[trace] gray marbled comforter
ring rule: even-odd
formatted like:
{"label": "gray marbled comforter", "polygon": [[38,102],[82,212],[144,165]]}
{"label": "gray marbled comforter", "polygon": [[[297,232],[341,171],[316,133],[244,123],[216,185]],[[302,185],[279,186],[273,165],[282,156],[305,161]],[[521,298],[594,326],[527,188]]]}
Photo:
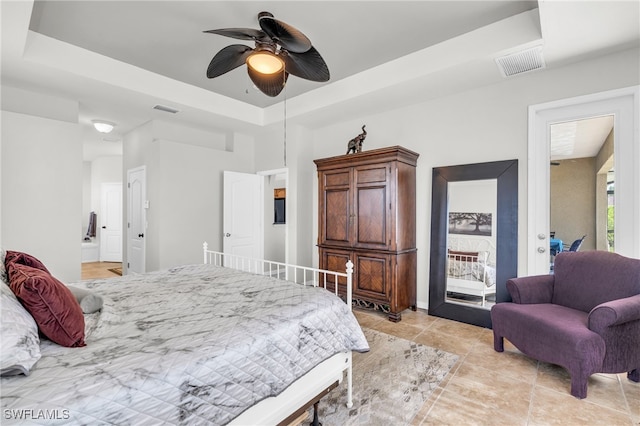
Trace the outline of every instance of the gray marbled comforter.
{"label": "gray marbled comforter", "polygon": [[[111,424],[225,424],[262,399],[276,395],[320,362],[339,352],[348,350],[367,351],[368,344],[357,322],[345,303],[328,291],[209,265],[187,265],[161,272],[74,284],[90,289],[104,297],[103,312],[86,316],[87,346],[82,348],[66,348],[42,339],[42,357],[29,376],[1,378],[3,410],[31,410],[31,415],[54,415],[58,418],[50,423]],[[47,419],[36,419],[33,423],[47,423]]]}

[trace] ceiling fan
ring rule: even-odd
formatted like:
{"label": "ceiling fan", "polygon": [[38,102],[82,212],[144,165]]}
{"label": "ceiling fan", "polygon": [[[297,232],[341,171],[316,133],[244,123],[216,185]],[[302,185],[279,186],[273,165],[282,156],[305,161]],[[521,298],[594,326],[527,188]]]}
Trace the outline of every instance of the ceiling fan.
{"label": "ceiling fan", "polygon": [[208,30],[203,32],[211,33],[242,40],[252,40],[256,43],[254,48],[241,44],[233,44],[222,49],[212,59],[207,69],[207,78],[215,78],[246,63],[249,76],[258,89],[268,96],[275,97],[282,91],[290,74],[308,80],[320,82],[328,81],[330,77],[327,65],[319,53],[312,45],[309,39],[299,30],[275,18],[268,12],[259,12],[258,21],[261,29],[241,28],[232,28]]}

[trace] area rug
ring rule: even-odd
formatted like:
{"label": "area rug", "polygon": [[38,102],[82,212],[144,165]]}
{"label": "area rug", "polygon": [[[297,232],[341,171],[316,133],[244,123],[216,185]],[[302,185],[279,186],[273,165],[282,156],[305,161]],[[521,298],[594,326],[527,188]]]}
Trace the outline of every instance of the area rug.
{"label": "area rug", "polygon": [[122,276],[122,268],[116,267],[118,268],[112,268],[108,269],[109,271],[121,276]]}
{"label": "area rug", "polygon": [[340,385],[321,400],[319,404],[319,420],[325,426],[362,425],[399,426],[409,424],[415,415],[451,369],[458,359],[456,355],[370,329],[363,328],[371,350],[365,354],[353,353],[353,408],[346,408],[346,378]]}

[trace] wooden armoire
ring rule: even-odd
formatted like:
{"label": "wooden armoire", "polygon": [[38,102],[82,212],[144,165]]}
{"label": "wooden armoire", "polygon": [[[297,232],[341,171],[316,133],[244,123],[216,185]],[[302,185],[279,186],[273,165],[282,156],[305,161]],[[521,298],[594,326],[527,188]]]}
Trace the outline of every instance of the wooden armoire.
{"label": "wooden armoire", "polygon": [[[344,272],[348,259],[354,263],[353,288],[353,298],[364,304],[382,308],[389,316],[389,320],[396,322],[401,320],[401,312],[407,308],[416,309],[416,276],[417,260],[416,237],[416,165],[419,154],[399,146],[395,146],[316,160],[319,195],[318,230],[319,268]],[[346,293],[346,282],[338,282],[341,295]]]}

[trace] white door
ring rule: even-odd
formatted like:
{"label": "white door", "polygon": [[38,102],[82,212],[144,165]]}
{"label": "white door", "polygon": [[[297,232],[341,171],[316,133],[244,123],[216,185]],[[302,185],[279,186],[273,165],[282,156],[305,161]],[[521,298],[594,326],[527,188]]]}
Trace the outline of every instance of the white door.
{"label": "white door", "polygon": [[122,256],[122,182],[116,183],[103,183],[101,186],[101,209],[98,218],[100,225],[100,261],[113,262],[122,262]]}
{"label": "white door", "polygon": [[223,237],[223,252],[245,257],[261,259],[263,255],[263,211],[264,206],[263,197],[263,177],[258,175],[224,171]]}
{"label": "white door", "polygon": [[640,256],[640,223],[637,219],[640,215],[640,174],[637,167],[637,154],[640,150],[640,137],[636,130],[640,124],[640,87],[636,87],[621,89],[529,106],[528,216],[528,250],[527,275],[543,274],[548,273],[549,263],[549,243],[547,237],[549,233],[549,192],[550,181],[549,162],[550,155],[549,142],[549,129],[551,124],[596,116],[614,115],[614,159],[616,178],[615,215],[615,252],[634,258]]}
{"label": "white door", "polygon": [[128,232],[127,273],[141,274],[145,272],[145,243],[146,221],[146,170],[145,166],[127,170],[128,216]]}

